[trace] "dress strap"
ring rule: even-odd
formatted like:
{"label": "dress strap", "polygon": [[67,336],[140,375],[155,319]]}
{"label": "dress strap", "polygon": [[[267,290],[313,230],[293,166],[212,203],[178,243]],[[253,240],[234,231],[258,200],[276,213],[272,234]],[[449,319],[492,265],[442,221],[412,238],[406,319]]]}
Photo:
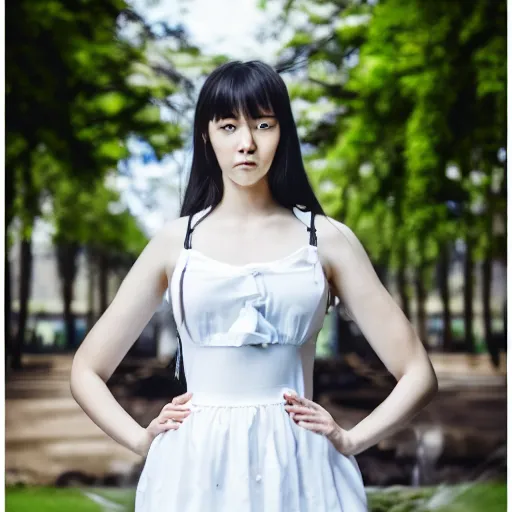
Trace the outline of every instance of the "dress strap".
{"label": "dress strap", "polygon": [[309,212],[300,208],[296,206],[292,209],[296,217],[306,226],[307,230],[310,234],[309,244],[315,246],[317,245],[316,229],[314,223],[315,212]]}
{"label": "dress strap", "polygon": [[316,229],[314,223],[314,219],[315,215],[314,212],[311,212],[311,222],[309,227],[307,227],[308,232],[310,232],[310,239],[309,244],[312,245],[317,246],[317,242]]}
{"label": "dress strap", "polygon": [[191,223],[193,215],[190,215],[188,219],[187,230],[185,238],[184,245],[185,249],[187,249],[191,248],[191,238],[192,232],[194,228],[192,226],[191,228]]}
{"label": "dress strap", "polygon": [[[314,223],[315,219],[315,213],[311,211],[311,213],[296,206],[293,208],[293,212],[299,220],[305,224],[310,235],[309,245],[317,246],[317,241],[316,228]],[[334,296],[331,291],[331,287],[328,287],[328,291],[326,307],[325,312],[327,314],[332,306],[335,304],[334,300]]]}
{"label": "dress strap", "polygon": [[207,207],[207,208],[189,216],[188,221],[186,234],[184,244],[185,249],[191,249],[191,240],[192,234],[197,225],[210,213],[212,206]]}

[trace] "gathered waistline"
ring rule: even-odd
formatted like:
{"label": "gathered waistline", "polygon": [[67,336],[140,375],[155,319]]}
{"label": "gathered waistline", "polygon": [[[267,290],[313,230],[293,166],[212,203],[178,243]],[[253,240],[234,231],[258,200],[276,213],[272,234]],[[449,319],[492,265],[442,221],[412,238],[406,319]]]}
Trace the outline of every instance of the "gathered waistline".
{"label": "gathered waistline", "polygon": [[286,392],[296,391],[291,388],[283,386],[283,387],[260,389],[262,390],[252,390],[249,392],[235,392],[223,393],[199,391],[190,390],[192,397],[188,404],[200,406],[213,406],[238,407],[264,405],[283,405],[287,402],[283,395]]}

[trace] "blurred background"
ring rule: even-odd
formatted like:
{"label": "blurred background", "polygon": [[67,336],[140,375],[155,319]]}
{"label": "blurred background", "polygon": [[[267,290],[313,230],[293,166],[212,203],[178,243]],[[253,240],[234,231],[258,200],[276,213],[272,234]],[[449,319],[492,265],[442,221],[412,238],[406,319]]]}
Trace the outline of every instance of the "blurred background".
{"label": "blurred background", "polygon": [[[103,434],[73,401],[68,386],[73,353],[113,298],[121,282],[147,241],[166,221],[177,218],[190,164],[194,103],[207,74],[224,61],[260,59],[276,67],[289,87],[309,177],[327,214],[349,225],[365,245],[379,276],[412,323],[430,353],[441,387],[433,402],[399,432],[358,456],[372,511],[503,511],[506,505],[506,60],[506,0],[172,0],[20,0],[6,3],[6,227],[5,278],[6,430],[6,510],[73,511],[133,510],[134,489],[144,461]],[[327,408],[342,427],[350,428],[380,403],[395,384],[354,323],[345,314],[341,303],[330,310],[318,340],[314,399]],[[161,307],[107,384],[123,407],[145,427],[164,405],[186,390],[185,379],[174,380],[175,326],[170,309]]]}

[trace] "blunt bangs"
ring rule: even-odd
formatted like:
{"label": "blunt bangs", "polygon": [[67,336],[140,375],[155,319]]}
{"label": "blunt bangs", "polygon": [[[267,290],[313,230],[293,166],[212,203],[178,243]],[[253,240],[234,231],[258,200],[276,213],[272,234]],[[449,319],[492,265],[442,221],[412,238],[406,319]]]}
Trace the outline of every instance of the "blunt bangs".
{"label": "blunt bangs", "polygon": [[254,119],[268,115],[275,115],[280,122],[282,117],[279,111],[279,105],[283,103],[283,89],[271,74],[261,69],[256,70],[248,66],[242,66],[232,62],[230,67],[218,74],[217,78],[211,86],[209,93],[210,98],[205,98],[206,111],[204,116],[210,121],[217,121],[224,118],[237,118],[242,115],[248,118]]}

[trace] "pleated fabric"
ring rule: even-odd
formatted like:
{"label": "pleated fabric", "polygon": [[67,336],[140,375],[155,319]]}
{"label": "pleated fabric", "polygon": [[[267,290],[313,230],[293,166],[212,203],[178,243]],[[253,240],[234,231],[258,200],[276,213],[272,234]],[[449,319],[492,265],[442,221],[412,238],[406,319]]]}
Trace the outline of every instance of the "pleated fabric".
{"label": "pleated fabric", "polygon": [[365,491],[359,469],[354,458],[341,455],[326,438],[297,425],[290,419],[283,406],[284,402],[259,405],[191,405],[193,411],[177,430],[171,430],[157,436],[151,446],[136,492],[136,511],[153,512],[185,511],[190,512],[210,511],[271,512],[358,512],[367,510]]}

